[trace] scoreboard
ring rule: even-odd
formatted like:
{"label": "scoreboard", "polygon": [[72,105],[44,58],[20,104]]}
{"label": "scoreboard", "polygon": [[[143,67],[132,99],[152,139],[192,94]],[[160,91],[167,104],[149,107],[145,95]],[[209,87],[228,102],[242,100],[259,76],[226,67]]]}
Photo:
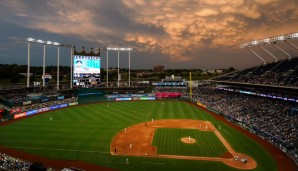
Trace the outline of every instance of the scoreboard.
{"label": "scoreboard", "polygon": [[100,84],[100,57],[98,56],[83,56],[75,55],[74,58],[74,69],[73,74],[74,78],[73,81],[74,85],[78,86],[82,86],[95,85]]}

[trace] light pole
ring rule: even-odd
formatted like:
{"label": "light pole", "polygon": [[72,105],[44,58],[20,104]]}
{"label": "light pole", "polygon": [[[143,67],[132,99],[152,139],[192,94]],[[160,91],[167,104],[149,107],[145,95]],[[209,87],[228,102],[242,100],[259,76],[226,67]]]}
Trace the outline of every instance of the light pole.
{"label": "light pole", "polygon": [[74,88],[73,87],[73,50],[74,50],[72,46],[71,48],[71,52],[70,57],[71,55],[71,60],[70,63],[71,67],[70,78],[71,76],[70,81],[70,89]]}
{"label": "light pole", "polygon": [[46,53],[46,44],[42,45],[44,46],[43,49],[43,78],[42,76],[43,80],[43,87],[45,87],[45,67]]}
{"label": "light pole", "polygon": [[130,75],[130,51],[128,51],[129,55],[129,88],[130,86],[130,78],[131,80]]}
{"label": "light pole", "polygon": [[271,44],[279,50],[286,55],[287,55],[289,60],[292,58],[291,54],[287,52],[283,49],[276,45],[280,42],[285,42],[296,49],[294,45],[288,42],[287,40],[292,39],[297,39],[298,37],[298,32],[295,33],[291,33],[289,34],[272,37],[267,38],[258,40],[254,40],[247,42],[241,43],[240,46],[242,48],[246,48],[252,52],[266,64],[265,60],[262,58],[255,52],[250,48],[253,47],[258,46],[260,47],[277,61],[278,59],[272,54],[274,53],[270,53],[270,51],[265,49],[262,45],[269,45]]}
{"label": "light pole", "polygon": [[32,40],[29,38],[28,37],[28,58],[27,63],[28,61],[27,70],[27,87],[31,86],[30,85],[30,41],[29,40]]}
{"label": "light pole", "polygon": [[60,72],[59,68],[60,54],[60,48],[58,45],[57,54],[57,90],[59,90],[59,77],[60,73],[58,72]]}
{"label": "light pole", "polygon": [[[107,47],[107,72],[108,70],[108,51],[116,51],[118,52],[118,87],[120,86],[119,81],[120,81],[120,77],[119,76],[120,76],[119,69],[119,63],[120,51],[128,51],[129,53],[129,87],[130,85],[130,51],[132,51],[132,48],[115,48]],[[107,75],[107,86],[108,84],[108,73]]]}
{"label": "light pole", "polygon": [[107,66],[106,64],[107,68],[107,72],[106,74],[107,76],[106,87],[108,87],[108,74],[109,70],[108,65],[108,49],[107,52]]}
{"label": "light pole", "polygon": [[119,49],[118,52],[118,84],[117,82],[118,88],[120,86],[119,83],[120,79],[119,81]]}
{"label": "light pole", "polygon": [[[36,40],[33,38],[29,38],[27,39],[28,45],[28,59],[27,76],[27,87],[31,86],[30,85],[30,51],[31,43],[43,44],[43,80],[43,86],[45,86],[45,72],[46,54],[46,45],[56,46],[58,47],[57,58],[57,90],[59,90],[59,76],[60,54],[60,47],[64,47],[71,48],[71,76],[72,74],[72,62],[73,46],[71,45],[65,45],[57,42],[47,41],[39,40],[41,39]],[[72,83],[72,79],[71,77],[71,81]],[[72,89],[72,85],[71,83],[71,87]]]}

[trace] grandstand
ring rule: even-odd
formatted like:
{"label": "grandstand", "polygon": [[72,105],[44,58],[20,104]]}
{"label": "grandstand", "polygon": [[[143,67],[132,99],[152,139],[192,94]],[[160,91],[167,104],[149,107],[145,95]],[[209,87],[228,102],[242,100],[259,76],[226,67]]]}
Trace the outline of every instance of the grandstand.
{"label": "grandstand", "polygon": [[258,84],[276,86],[294,87],[298,87],[298,58],[296,57],[290,60],[286,59],[285,59],[278,62],[271,63],[266,65],[263,65],[246,69],[238,71],[214,78],[213,80],[217,81],[236,82],[241,83]]}
{"label": "grandstand", "polygon": [[[203,86],[194,90],[194,97],[199,104],[202,104],[211,110],[226,117],[230,121],[243,127],[273,144],[289,155],[298,163],[298,126],[298,114],[297,110],[298,104],[298,59],[296,55],[292,55],[284,51],[278,47],[289,58],[278,60],[268,64],[265,62],[261,65],[236,71],[211,79],[210,81],[214,83],[213,86]],[[270,45],[270,40],[275,47],[277,43],[283,43],[284,38],[279,40],[280,37],[248,42],[240,45],[246,48],[253,52],[256,56],[265,61],[263,58],[251,49],[252,47],[259,46],[264,43]],[[270,53],[271,56],[275,56]]]}

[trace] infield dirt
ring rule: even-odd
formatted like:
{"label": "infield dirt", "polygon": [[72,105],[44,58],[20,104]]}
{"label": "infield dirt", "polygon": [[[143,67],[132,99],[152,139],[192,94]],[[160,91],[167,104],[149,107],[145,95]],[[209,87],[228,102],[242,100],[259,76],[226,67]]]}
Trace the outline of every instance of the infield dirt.
{"label": "infield dirt", "polygon": [[[254,159],[247,155],[236,152],[230,145],[222,136],[218,130],[208,121],[193,120],[183,119],[167,119],[165,120],[156,120],[153,122],[146,122],[137,124],[125,129],[117,134],[113,139],[111,144],[110,149],[112,155],[137,156],[151,157],[162,158],[171,158],[192,160],[196,160],[215,161],[222,162],[232,167],[240,169],[253,169],[257,167],[257,163]],[[193,129],[197,129],[201,131],[213,131],[226,148],[231,155],[227,155],[215,157],[192,156],[170,155],[163,155],[157,154],[157,147],[152,146],[152,142],[154,134],[156,128],[174,128]],[[246,163],[240,160],[246,158]]]}

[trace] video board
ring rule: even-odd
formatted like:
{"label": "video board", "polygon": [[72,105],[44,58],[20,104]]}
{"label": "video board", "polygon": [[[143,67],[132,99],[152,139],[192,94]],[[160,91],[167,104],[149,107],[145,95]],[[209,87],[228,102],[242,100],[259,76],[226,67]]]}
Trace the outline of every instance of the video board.
{"label": "video board", "polygon": [[75,55],[74,57],[74,61],[73,74],[74,78],[73,81],[74,85],[78,86],[82,86],[95,85],[100,83],[100,57],[98,56],[85,56]]}

